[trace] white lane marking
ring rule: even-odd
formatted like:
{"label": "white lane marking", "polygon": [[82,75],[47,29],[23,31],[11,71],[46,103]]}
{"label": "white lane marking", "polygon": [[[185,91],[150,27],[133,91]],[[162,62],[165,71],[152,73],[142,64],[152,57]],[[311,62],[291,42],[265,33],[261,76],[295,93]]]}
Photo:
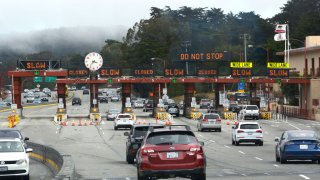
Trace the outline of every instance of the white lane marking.
{"label": "white lane marking", "polygon": [[279,165],[275,164],[272,166],[279,167]]}
{"label": "white lane marking", "polygon": [[248,176],[245,174],[240,174],[243,176]]}
{"label": "white lane marking", "polygon": [[226,145],[223,145],[227,148],[232,148]]}
{"label": "white lane marking", "polygon": [[260,157],[255,157],[255,159],[262,161],[264,159],[258,158]]}
{"label": "white lane marking", "polygon": [[299,175],[299,176],[305,179],[309,180],[310,178],[302,174]]}
{"label": "white lane marking", "polygon": [[263,174],[267,175],[271,175],[272,174],[266,173]]}
{"label": "white lane marking", "polygon": [[238,151],[239,153],[244,154],[246,154],[242,151]]}
{"label": "white lane marking", "polygon": [[265,131],[265,134],[269,134],[269,132]]}
{"label": "white lane marking", "polygon": [[209,141],[215,143],[215,141],[213,140],[211,140]]}
{"label": "white lane marking", "polygon": [[203,137],[203,135],[199,134],[197,134],[201,137]]}
{"label": "white lane marking", "polygon": [[289,125],[297,129],[297,130],[301,130],[301,129],[289,123]]}

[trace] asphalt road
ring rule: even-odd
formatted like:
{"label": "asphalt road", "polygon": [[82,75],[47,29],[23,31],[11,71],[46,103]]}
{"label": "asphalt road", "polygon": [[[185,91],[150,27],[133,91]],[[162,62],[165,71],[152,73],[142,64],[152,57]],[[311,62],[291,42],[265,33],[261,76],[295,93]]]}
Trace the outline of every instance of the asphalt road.
{"label": "asphalt road", "polygon": [[[262,180],[279,179],[283,180],[302,179],[319,179],[320,175],[320,165],[305,161],[296,161],[285,164],[281,164],[275,161],[275,145],[274,138],[279,137],[284,130],[293,129],[313,129],[319,132],[320,126],[320,122],[289,118],[287,122],[283,121],[265,120],[259,120],[264,132],[264,146],[257,146],[249,144],[237,146],[231,145],[231,125],[227,125],[225,120],[223,120],[222,132],[198,132],[196,129],[196,122],[187,118],[182,117],[173,119],[175,124],[189,124],[199,140],[205,142],[204,150],[207,157],[207,179],[254,179]],[[51,119],[47,118],[28,118],[21,121],[19,126],[24,134],[34,141],[38,143],[51,146],[55,148],[63,154],[71,154],[75,162],[77,179],[118,179],[136,179],[136,169],[135,165],[130,165],[125,162],[125,145],[126,137],[122,134],[127,130],[113,130],[113,121],[105,121],[100,125],[78,126],[79,120],[83,125],[85,118],[72,118],[69,120],[75,122],[76,126],[71,126],[71,122],[66,126],[61,127],[53,123]],[[70,115],[83,114],[88,114],[89,95],[83,95],[77,90],[76,95],[82,98],[82,106],[72,106],[68,103],[68,112]],[[50,112],[54,112],[56,107],[41,107],[34,109],[28,109],[30,115]],[[100,105],[100,111],[104,113],[109,108],[120,108],[121,102],[111,102]],[[154,119],[148,117],[148,113],[142,112],[142,109],[135,109],[138,119],[154,122]],[[41,175],[41,171],[34,173],[39,173],[39,178]]]}

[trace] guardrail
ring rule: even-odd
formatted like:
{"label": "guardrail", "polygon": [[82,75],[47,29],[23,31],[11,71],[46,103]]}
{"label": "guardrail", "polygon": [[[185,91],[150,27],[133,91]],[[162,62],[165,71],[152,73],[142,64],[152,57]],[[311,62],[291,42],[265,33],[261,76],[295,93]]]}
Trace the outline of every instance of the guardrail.
{"label": "guardrail", "polygon": [[72,159],[71,155],[61,155],[58,151],[53,148],[39,144],[32,142],[27,142],[28,147],[33,149],[33,153],[30,153],[30,158],[31,158],[40,162],[46,165],[53,172],[55,176],[54,180],[73,180],[75,177],[75,165]]}

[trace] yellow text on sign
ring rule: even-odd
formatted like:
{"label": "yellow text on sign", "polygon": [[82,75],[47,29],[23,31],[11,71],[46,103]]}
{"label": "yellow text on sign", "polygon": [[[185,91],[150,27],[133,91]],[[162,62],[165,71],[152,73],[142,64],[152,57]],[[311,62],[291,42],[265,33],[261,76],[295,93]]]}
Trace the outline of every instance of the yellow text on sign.
{"label": "yellow text on sign", "polygon": [[252,62],[230,62],[230,67],[233,68],[252,68],[253,67]]}
{"label": "yellow text on sign", "polygon": [[289,68],[289,66],[290,68],[289,63],[282,63],[272,62],[268,62],[267,65],[268,68]]}

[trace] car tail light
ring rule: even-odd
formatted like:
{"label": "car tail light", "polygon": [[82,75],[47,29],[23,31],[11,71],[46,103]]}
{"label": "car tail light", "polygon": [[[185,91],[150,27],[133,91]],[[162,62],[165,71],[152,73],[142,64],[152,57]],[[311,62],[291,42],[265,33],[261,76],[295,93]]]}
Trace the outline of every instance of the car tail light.
{"label": "car tail light", "polygon": [[201,121],[205,122],[208,122],[208,119],[204,119]]}
{"label": "car tail light", "polygon": [[243,133],[245,131],[243,130],[238,130],[237,133]]}
{"label": "car tail light", "polygon": [[200,146],[198,147],[191,147],[189,151],[192,153],[203,153],[202,147]]}
{"label": "car tail light", "polygon": [[262,133],[262,130],[256,130],[257,133]]}
{"label": "car tail light", "polygon": [[221,122],[221,119],[216,119],[217,122]]}
{"label": "car tail light", "polygon": [[154,150],[152,149],[145,148],[141,149],[142,156],[143,155],[148,155],[150,153],[154,153]]}

